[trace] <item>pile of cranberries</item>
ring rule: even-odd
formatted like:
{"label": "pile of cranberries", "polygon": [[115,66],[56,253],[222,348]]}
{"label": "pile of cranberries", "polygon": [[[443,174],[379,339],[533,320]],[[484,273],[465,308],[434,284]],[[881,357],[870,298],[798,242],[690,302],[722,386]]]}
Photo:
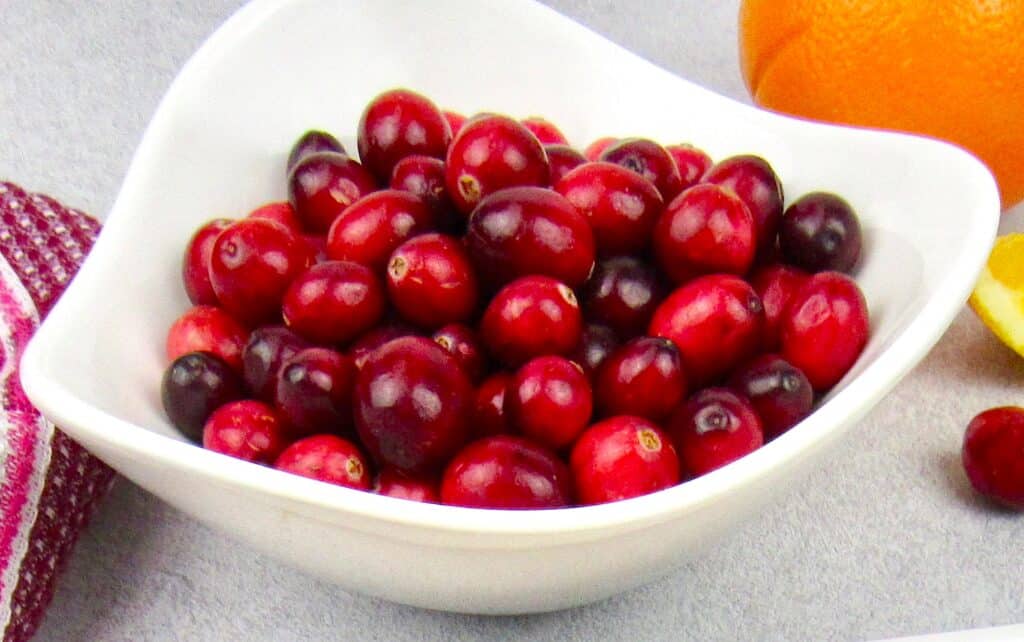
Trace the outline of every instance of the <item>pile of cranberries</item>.
{"label": "pile of cranberries", "polygon": [[836,384],[859,356],[870,332],[865,299],[849,275],[861,253],[861,227],[850,205],[831,193],[808,193],[785,209],[781,183],[770,165],[757,156],[735,156],[714,164],[705,152],[688,145],[663,146],[646,138],[600,139],[580,154],[549,121],[485,113],[466,119],[409,90],[391,90],[371,100],[358,126],[358,161],[325,131],[309,131],[296,142],[287,160],[287,201],[261,206],[240,220],[213,219],[196,231],[184,252],[183,281],[193,306],[170,327],[161,399],[171,421],[188,437],[217,452],[335,484],[413,500],[483,508],[550,508],[621,500],[663,489],[729,464],[789,429],[811,411],[815,396]]}

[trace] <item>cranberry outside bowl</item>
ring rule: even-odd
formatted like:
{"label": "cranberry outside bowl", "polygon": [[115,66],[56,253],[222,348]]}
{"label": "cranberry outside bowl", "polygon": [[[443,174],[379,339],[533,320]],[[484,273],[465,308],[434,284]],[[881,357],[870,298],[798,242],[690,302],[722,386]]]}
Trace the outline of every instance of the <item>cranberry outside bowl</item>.
{"label": "cranberry outside bowl", "polygon": [[[908,136],[819,125],[773,115],[730,101],[671,75],[540,5],[524,2],[460,0],[426,3],[368,0],[258,0],[239,11],[201,47],[172,85],[144,136],[101,237],[81,273],[32,341],[23,361],[23,387],[44,414],[125,476],[187,513],[268,554],[354,591],[427,608],[476,613],[520,613],[555,610],[591,602],[651,580],[699,553],[825,460],[826,448],[850,428],[927,353],[961,308],[987,255],[999,218],[995,184],[980,162],[952,146]],[[699,479],[641,498],[593,507],[527,512],[475,510],[403,501],[329,485],[246,463],[193,446],[165,419],[159,398],[164,332],[188,304],[178,279],[182,251],[193,230],[205,220],[281,198],[286,153],[296,136],[312,126],[352,134],[364,104],[382,90],[406,85],[463,114],[496,109],[515,115],[542,114],[559,124],[577,146],[606,135],[641,135],[668,142],[693,142],[716,157],[757,152],[772,162],[791,196],[821,189],[842,193],[860,213],[865,231],[865,257],[856,275],[871,307],[872,338],[854,368],[806,420],[757,452]]]}

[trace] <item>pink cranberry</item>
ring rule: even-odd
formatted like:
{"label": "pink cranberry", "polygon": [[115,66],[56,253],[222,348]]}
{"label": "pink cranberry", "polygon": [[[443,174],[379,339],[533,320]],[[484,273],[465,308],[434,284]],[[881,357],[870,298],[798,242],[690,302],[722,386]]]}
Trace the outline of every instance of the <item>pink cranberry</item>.
{"label": "pink cranberry", "polygon": [[779,246],[786,261],[811,272],[829,270],[848,273],[855,267],[861,254],[862,232],[858,218],[849,203],[835,194],[820,192],[804,195],[786,209],[779,226]]}
{"label": "pink cranberry", "polygon": [[592,142],[583,152],[585,157],[589,161],[598,161],[601,156],[606,149],[620,140],[615,137],[602,137]]}
{"label": "pink cranberry", "polygon": [[550,171],[550,184],[555,185],[569,172],[579,166],[587,162],[587,159],[578,151],[567,145],[554,144],[552,145],[545,145],[544,149],[549,161]]}
{"label": "pink cranberry", "polygon": [[330,259],[349,261],[365,265],[375,272],[383,273],[391,253],[407,239],[432,229],[436,223],[436,215],[422,199],[408,192],[388,189],[379,191],[364,197],[345,210],[334,222],[327,234],[327,254]]}
{"label": "pink cranberry", "polygon": [[595,380],[595,399],[601,416],[632,415],[659,422],[667,418],[671,413],[686,397],[687,383],[678,349],[668,339],[649,337],[639,337],[623,345],[604,362],[598,371]]}
{"label": "pink cranberry", "polygon": [[568,141],[562,132],[552,123],[541,117],[536,116],[532,116],[521,120],[522,124],[544,145],[568,145]]}
{"label": "pink cranberry", "polygon": [[459,211],[468,216],[483,198],[501,189],[516,186],[545,186],[549,184],[549,164],[542,145],[532,133],[518,122],[505,116],[483,115],[472,119],[465,124],[448,149],[446,160],[446,182],[449,195]]}
{"label": "pink cranberry", "polygon": [[283,326],[264,326],[253,330],[242,352],[242,370],[245,383],[255,397],[272,404],[275,399],[279,372],[283,364],[294,355],[311,346],[306,340]]}
{"label": "pink cranberry", "polygon": [[617,141],[601,153],[600,160],[620,165],[638,174],[655,186],[666,203],[671,201],[682,189],[680,174],[672,157],[662,146],[648,139],[630,138]]}
{"label": "pink cranberry", "polygon": [[203,431],[203,446],[210,450],[244,460],[261,464],[271,464],[287,446],[284,425],[272,407],[262,402],[250,400],[242,400],[227,403],[214,411],[205,424]]}
{"label": "pink cranberry", "polygon": [[279,455],[274,463],[275,468],[282,471],[337,485],[362,490],[370,490],[371,474],[365,458],[356,445],[337,436],[324,434],[307,437],[292,444]]}
{"label": "pink cranberry", "polygon": [[824,391],[836,384],[854,364],[867,342],[869,331],[868,309],[863,295],[855,282],[845,275],[835,272],[821,272],[810,277],[794,295],[782,318],[781,335],[781,357],[804,372],[816,391]]}
{"label": "pink cranberry", "polygon": [[492,355],[507,366],[516,367],[534,357],[550,354],[568,354],[578,345],[582,331],[582,318],[575,296],[570,288],[552,278],[541,276],[527,276],[512,282],[497,293],[485,310],[480,326],[482,340]]}
{"label": "pink cranberry", "polygon": [[508,388],[513,379],[513,375],[506,372],[496,372],[482,382],[477,389],[472,417],[473,433],[475,437],[481,437],[512,433],[513,430],[507,415],[506,402]]}
{"label": "pink cranberry", "polygon": [[351,343],[348,350],[357,369],[361,369],[371,353],[391,340],[407,336],[417,336],[417,331],[412,327],[399,323],[392,323],[375,327],[363,334]]}
{"label": "pink cranberry", "polygon": [[679,349],[684,369],[694,387],[701,387],[717,380],[757,352],[762,339],[764,316],[762,303],[752,288],[740,278],[730,275],[710,275],[694,279],[671,294],[659,307],[652,318],[648,334],[670,339]]}
{"label": "pink cranberry", "polygon": [[583,504],[597,504],[622,500],[647,494],[673,486],[680,482],[679,460],[669,437],[654,424],[642,418],[629,416],[620,416],[607,419],[588,428],[573,447],[570,460],[577,500]]}
{"label": "pink cranberry", "polygon": [[241,365],[242,351],[248,337],[248,331],[233,318],[218,308],[211,306],[197,306],[188,310],[174,322],[168,332],[166,343],[166,353],[168,360],[172,361],[183,355],[193,352],[207,352],[219,358],[237,371]]}
{"label": "pink cranberry", "polygon": [[344,155],[333,152],[317,152],[306,156],[296,164],[289,175],[288,182],[289,200],[303,224],[303,228],[311,232],[322,234],[328,230],[332,223],[348,206],[377,189],[377,185],[372,175],[356,161]]}
{"label": "pink cranberry", "polygon": [[712,159],[704,151],[689,144],[669,145],[666,149],[672,157],[680,173],[681,181],[681,189],[686,189],[698,183],[712,165]]}
{"label": "pink cranberry", "polygon": [[202,226],[194,233],[187,246],[183,257],[182,272],[182,277],[187,296],[194,305],[218,305],[218,300],[210,280],[210,262],[214,244],[218,235],[233,222],[228,219],[213,219]]}
{"label": "pink cranberry", "polygon": [[351,358],[328,348],[309,348],[299,352],[284,362],[280,369],[276,385],[276,405],[282,418],[286,421],[293,436],[298,437],[319,433],[352,434],[352,394],[356,369]]}
{"label": "pink cranberry", "polygon": [[653,267],[635,257],[614,257],[598,262],[591,276],[584,286],[582,293],[582,305],[586,319],[608,325],[623,338],[630,338],[644,333],[656,309],[667,294],[667,288]]}
{"label": "pink cranberry", "polygon": [[406,337],[393,340],[372,353],[356,376],[355,419],[359,436],[376,461],[409,473],[426,473],[440,468],[461,448],[469,436],[474,391],[470,382],[453,357],[431,340],[418,337]]}
{"label": "pink cranberry", "polygon": [[288,326],[303,337],[315,343],[326,344],[337,344],[349,342],[378,323],[385,311],[385,300],[384,291],[377,277],[365,266],[345,261],[328,261],[311,267],[295,279],[285,294],[283,306],[283,317]]}
{"label": "pink cranberry", "polygon": [[383,496],[427,503],[440,503],[439,491],[437,482],[426,478],[411,477],[395,469],[385,466],[379,471],[374,488],[374,492]]}
{"label": "pink cranberry", "polygon": [[442,327],[432,335],[432,339],[446,351],[454,357],[473,384],[479,382],[486,373],[487,365],[487,359],[479,338],[474,328],[458,323],[452,323]]}
{"label": "pink cranberry", "polygon": [[962,449],[962,462],[969,480],[979,493],[1007,507],[1020,510],[1024,508],[1024,409],[1017,407],[997,407],[985,411],[972,418],[965,433]]}
{"label": "pink cranberry", "polygon": [[366,167],[379,181],[386,183],[391,177],[393,168],[402,159],[413,154],[443,158],[451,140],[451,130],[445,117],[435,104],[425,97],[412,91],[397,89],[380,94],[368,104],[360,120],[357,139],[359,155]]}
{"label": "pink cranberry", "polygon": [[779,349],[782,316],[794,294],[804,283],[809,275],[796,268],[780,264],[771,264],[758,269],[754,272],[749,281],[763,303],[765,318],[763,349],[767,351],[775,351]]}
{"label": "pink cranberry", "polygon": [[219,358],[207,352],[191,352],[175,359],[165,372],[161,382],[161,401],[166,414],[173,424],[191,441],[201,441],[203,426],[214,410],[229,402],[244,397],[242,381],[238,373]]}
{"label": "pink cranberry", "polygon": [[460,113],[444,109],[443,114],[450,127],[450,131],[453,137],[459,133],[467,119],[465,116]]}
{"label": "pink cranberry", "polygon": [[555,356],[543,356],[532,359],[520,368],[508,388],[507,398],[509,416],[516,431],[547,447],[558,450],[570,445],[588,425],[593,409],[593,397],[589,381],[578,365],[564,358]]}
{"label": "pink cranberry", "polygon": [[444,504],[476,508],[505,509],[541,509],[570,506],[572,499],[570,474],[566,465],[548,450],[520,437],[502,435],[480,439],[466,447],[450,462],[444,473],[441,486],[441,499]]}
{"label": "pink cranberry", "polygon": [[470,319],[476,309],[478,298],[478,286],[475,271],[463,246],[455,237],[432,233],[415,237],[406,241],[392,253],[387,267],[386,282],[390,300],[401,316],[410,323],[427,328],[436,328],[449,323],[465,322]]}
{"label": "pink cranberry", "polygon": [[303,235],[302,223],[298,218],[291,204],[287,202],[272,202],[259,207],[251,211],[246,218],[262,218],[278,222],[289,228],[293,232],[298,235]]}
{"label": "pink cranberry", "polygon": [[764,442],[761,422],[749,401],[731,390],[724,388],[707,388],[697,392],[675,412],[670,422],[669,430],[672,435],[684,472],[690,476],[697,477],[719,468],[759,448]]}
{"label": "pink cranberry", "polygon": [[783,194],[782,185],[771,166],[762,158],[750,155],[743,155],[725,159],[710,168],[704,176],[702,182],[715,184],[732,191],[747,207],[754,221],[759,254],[764,255],[769,253],[776,243],[776,234],[783,209]]}
{"label": "pink cranberry", "polygon": [[419,155],[405,157],[395,165],[391,178],[390,185],[392,189],[405,191],[414,194],[435,211],[435,219],[442,220],[452,212],[454,206],[448,196],[445,184],[445,166],[443,161],[437,158]]}
{"label": "pink cranberry", "polygon": [[569,358],[581,367],[583,371],[592,380],[600,366],[617,348],[620,343],[615,332],[607,326],[598,324],[589,324],[583,330],[580,341],[576,348],[570,353]]}
{"label": "pink cranberry", "polygon": [[294,144],[289,154],[287,162],[287,171],[291,172],[297,163],[310,154],[321,152],[333,152],[345,155],[346,151],[343,146],[334,136],[327,132],[318,130],[308,130]]}
{"label": "pink cranberry", "polygon": [[593,233],[585,218],[562,196],[551,190],[534,187],[516,187],[496,192],[482,201],[470,219],[465,241],[480,277],[490,286],[499,287],[518,277],[534,274],[546,275],[564,282],[571,287],[581,285],[589,275],[594,265],[595,249]]}
{"label": "pink cranberry", "polygon": [[773,439],[795,425],[812,411],[815,395],[805,374],[775,354],[765,354],[741,366],[731,377],[730,386],[748,399],[761,420],[766,441]]}

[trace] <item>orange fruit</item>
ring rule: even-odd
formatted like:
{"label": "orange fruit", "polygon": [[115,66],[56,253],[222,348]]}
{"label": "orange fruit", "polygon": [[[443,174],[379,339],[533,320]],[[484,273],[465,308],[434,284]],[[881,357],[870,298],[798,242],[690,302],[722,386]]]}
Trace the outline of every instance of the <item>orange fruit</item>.
{"label": "orange fruit", "polygon": [[998,181],[1004,208],[1024,199],[1024,0],[743,0],[740,11],[739,36],[742,74],[755,103],[772,110],[823,121],[912,132],[950,141],[972,152],[988,165]]}
{"label": "orange fruit", "polygon": [[969,300],[970,305],[989,329],[1011,349],[1024,356],[1024,232],[998,237],[985,267]]}

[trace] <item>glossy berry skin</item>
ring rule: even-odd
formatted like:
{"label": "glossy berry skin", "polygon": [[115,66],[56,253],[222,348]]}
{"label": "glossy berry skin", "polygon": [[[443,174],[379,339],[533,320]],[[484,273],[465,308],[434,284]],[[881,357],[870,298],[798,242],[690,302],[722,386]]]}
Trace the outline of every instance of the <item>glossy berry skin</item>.
{"label": "glossy berry skin", "polygon": [[586,319],[608,325],[623,338],[630,338],[644,333],[656,309],[668,293],[667,287],[653,267],[637,258],[624,256],[600,260],[581,292],[582,305]]}
{"label": "glossy berry skin", "polygon": [[724,273],[743,275],[749,270],[754,258],[756,247],[754,221],[747,208],[739,198],[718,186],[704,184],[687,189],[668,205],[658,219],[654,231],[653,249],[659,267],[677,284],[681,284],[701,274]]}
{"label": "glossy berry skin", "polygon": [[406,191],[417,196],[425,203],[434,210],[436,219],[441,220],[453,210],[454,206],[448,196],[445,184],[445,166],[442,159],[419,155],[405,157],[395,165],[390,182],[390,189]]}
{"label": "glossy berry skin", "polygon": [[470,319],[476,309],[478,300],[478,286],[475,270],[463,245],[454,237],[433,233],[408,239],[391,254],[386,271],[386,282],[389,299],[403,319],[420,327],[435,329],[446,324],[464,322]]}
{"label": "glossy berry skin", "polygon": [[440,496],[437,482],[426,478],[410,477],[390,467],[383,467],[378,473],[373,490],[378,495],[407,500],[428,503],[440,503]]}
{"label": "glossy berry skin", "polygon": [[508,367],[517,367],[534,357],[551,354],[562,355],[570,353],[578,344],[582,334],[582,317],[574,293],[565,284],[545,276],[527,276],[512,282],[497,293],[486,308],[480,324],[481,339],[492,356]]}
{"label": "glossy berry skin", "polygon": [[377,189],[377,182],[369,172],[355,160],[337,152],[317,152],[306,156],[295,165],[288,176],[288,189],[289,199],[305,229],[312,233],[323,234],[329,229],[332,223],[348,206]]}
{"label": "glossy berry skin", "polygon": [[730,378],[729,386],[747,398],[761,420],[765,441],[773,439],[786,431],[812,412],[815,394],[805,374],[775,354],[764,354],[739,367]]}
{"label": "glossy berry skin", "polygon": [[584,328],[579,344],[569,355],[569,358],[582,368],[583,372],[592,380],[601,364],[619,347],[619,340],[614,330],[605,325],[591,323]]}
{"label": "glossy berry skin", "polygon": [[761,344],[764,319],[763,306],[753,289],[743,280],[731,275],[708,275],[693,280],[676,290],[659,307],[651,320],[648,335],[670,339],[679,350],[685,372],[694,387],[700,387],[714,382],[757,352]]}
{"label": "glossy berry skin", "polygon": [[287,445],[284,424],[272,407],[259,401],[249,400],[241,400],[227,403],[212,413],[205,425],[203,431],[203,446],[207,449],[246,461],[271,465]]}
{"label": "glossy berry skin", "polygon": [[426,473],[439,469],[464,445],[470,434],[470,421],[474,392],[471,383],[453,358],[429,338],[405,337],[389,342],[371,354],[356,377],[355,402],[355,417],[357,432],[363,444],[378,463],[411,473]]}
{"label": "glossy berry skin", "polygon": [[372,100],[363,112],[358,128],[357,143],[360,158],[368,170],[383,184],[390,180],[393,169],[400,160],[411,155],[423,155],[438,158],[443,158],[452,136],[448,122],[436,105],[424,96],[404,89],[398,89],[383,93]]}
{"label": "glossy berry skin", "polygon": [[586,430],[573,447],[570,459],[577,501],[582,504],[597,504],[629,499],[674,486],[680,482],[679,461],[673,445],[667,434],[654,424],[640,417],[616,416],[597,423]]}
{"label": "glossy berry skin", "polygon": [[296,353],[282,364],[276,384],[276,407],[288,426],[291,437],[301,437],[319,433],[333,433],[347,436],[353,434],[352,413],[352,395],[356,370],[351,358],[328,348],[313,347]]}
{"label": "glossy berry skin", "polygon": [[602,137],[592,142],[583,152],[585,157],[589,161],[598,161],[603,153],[606,149],[619,141],[619,139],[615,137]]}
{"label": "glossy berry skin", "polygon": [[172,361],[183,355],[193,352],[207,352],[217,357],[237,371],[241,365],[242,351],[248,337],[248,330],[219,308],[211,306],[196,306],[187,311],[173,323],[168,332],[165,351],[168,359]]}
{"label": "glossy berry skin", "polygon": [[247,215],[247,218],[261,218],[275,221],[284,225],[297,234],[302,235],[303,231],[302,224],[290,203],[286,202],[271,202],[256,208]]}
{"label": "glossy berry skin", "polygon": [[555,186],[555,190],[564,196],[578,211],[584,215],[592,228],[598,253],[603,256],[638,253],[643,251],[649,244],[652,232],[662,210],[664,203],[657,189],[649,182],[636,173],[614,163],[599,162],[583,164],[565,175]]}
{"label": "glossy berry skin", "polygon": [[329,261],[315,265],[297,276],[285,294],[282,311],[287,326],[311,342],[322,344],[344,344],[354,339],[378,323],[383,316],[386,304],[384,290],[378,278],[365,266],[345,261]]}
{"label": "glossy berry skin", "polygon": [[363,365],[373,351],[390,341],[397,338],[408,336],[417,336],[417,330],[402,323],[392,323],[377,326],[363,334],[350,344],[348,351],[357,369],[361,369]]}
{"label": "glossy berry skin", "polygon": [[435,332],[431,338],[448,353],[455,358],[471,382],[476,383],[482,379],[486,372],[488,363],[484,348],[475,330],[467,325],[456,323],[452,323],[442,327]]}
{"label": "glossy berry skin", "polygon": [[602,364],[595,377],[594,396],[600,416],[629,415],[641,417],[654,422],[661,422],[685,399],[687,392],[687,383],[678,349],[668,339],[649,337],[640,337],[625,343]]}
{"label": "glossy berry skin", "polygon": [[350,261],[364,265],[378,273],[383,273],[391,253],[408,238],[432,230],[436,223],[436,214],[422,199],[408,192],[397,190],[381,190],[365,197],[350,206],[335,220],[327,234],[327,254],[330,259]]}
{"label": "glossy berry skin", "polygon": [[794,295],[782,318],[781,333],[781,357],[804,372],[816,391],[824,391],[836,384],[854,364],[867,342],[869,331],[869,322],[867,305],[862,293],[854,281],[845,275],[835,272],[821,272],[812,276]]}
{"label": "glossy berry skin", "polygon": [[1024,510],[1024,408],[1008,406],[989,409],[975,416],[969,424],[965,433],[961,452],[962,462],[968,478],[976,491],[1002,505],[1017,510]]}
{"label": "glossy berry skin", "polygon": [[712,165],[712,159],[704,151],[689,144],[669,145],[666,149],[672,157],[680,173],[681,187],[684,190],[698,183]]}
{"label": "glossy berry skin", "polygon": [[664,147],[648,139],[637,138],[621,139],[607,148],[600,154],[600,160],[619,165],[638,174],[655,186],[665,202],[669,202],[683,189],[679,171],[674,160]]}
{"label": "glossy berry skin", "polygon": [[211,254],[210,275],[212,285],[224,310],[243,323],[251,325],[272,321],[278,317],[283,296],[290,283],[313,262],[312,252],[306,241],[281,224],[267,219],[251,218],[234,222],[217,237]]}
{"label": "glossy berry skin", "polygon": [[182,265],[182,279],[187,296],[194,305],[218,305],[218,300],[210,280],[210,261],[215,241],[218,235],[233,222],[228,219],[214,219],[201,226],[192,236],[184,253]]}
{"label": "glossy berry skin", "polygon": [[677,450],[684,475],[697,477],[719,468],[761,447],[764,441],[761,422],[749,401],[740,395],[726,388],[707,388],[697,392],[674,413],[668,428]]}
{"label": "glossy berry skin", "polygon": [[565,464],[552,452],[523,438],[502,435],[482,439],[474,442],[458,453],[445,470],[441,485],[441,499],[444,504],[475,508],[504,509],[543,509],[569,506],[573,502],[570,474]]}
{"label": "glossy berry skin", "polygon": [[522,120],[521,123],[544,145],[568,145],[568,141],[563,133],[551,122],[539,116],[532,116]]}
{"label": "glossy berry skin", "polygon": [[264,326],[252,331],[242,353],[243,377],[249,391],[258,399],[273,403],[276,395],[278,374],[283,364],[294,355],[311,346],[306,340],[284,326]]}
{"label": "glossy berry skin", "polygon": [[289,174],[297,163],[308,155],[319,152],[333,152],[345,155],[346,151],[341,143],[330,133],[320,130],[308,130],[296,140],[289,154],[286,167]]}
{"label": "glossy berry skin", "polygon": [[564,197],[550,190],[534,187],[516,187],[494,193],[482,201],[469,220],[465,242],[478,273],[488,287],[499,287],[518,277],[534,274],[546,275],[564,282],[571,287],[577,287],[587,279],[594,265],[595,246],[593,233],[586,219]]}
{"label": "glossy berry skin", "polygon": [[508,388],[515,375],[500,371],[491,375],[477,387],[471,424],[474,438],[505,434],[510,434],[514,431],[508,416],[506,402]]}
{"label": "glossy berry skin", "polygon": [[274,468],[286,472],[337,485],[362,490],[370,490],[372,477],[365,457],[355,444],[338,436],[325,434],[310,436],[295,442],[286,448],[277,458],[274,463]]}
{"label": "glossy berry skin", "polygon": [[774,246],[779,223],[783,210],[783,191],[781,182],[771,166],[762,158],[751,155],[742,155],[724,159],[710,168],[702,179],[702,183],[711,183],[730,190],[744,202],[753,218],[760,255],[766,255]]}
{"label": "glossy berry skin", "polygon": [[809,275],[796,268],[781,264],[771,264],[758,269],[751,275],[749,282],[762,301],[765,313],[763,349],[767,351],[777,351],[781,341],[780,333],[782,317],[794,294],[805,282]]}
{"label": "glossy berry skin", "polygon": [[161,384],[161,399],[164,410],[171,422],[191,441],[198,442],[202,439],[203,426],[211,414],[222,405],[242,398],[244,394],[241,378],[237,372],[220,359],[208,353],[193,352],[181,356],[174,360],[164,373]]}
{"label": "glossy berry skin", "polygon": [[467,118],[460,113],[448,110],[442,112],[449,125],[453,137],[459,133]]}
{"label": "glossy berry skin", "polygon": [[520,368],[508,388],[506,401],[510,418],[516,432],[520,433],[538,443],[554,450],[559,450],[568,446],[581,434],[588,424],[593,410],[593,398],[590,383],[580,367],[567,359],[555,356],[543,356],[532,359]]}
{"label": "glossy berry skin", "polygon": [[779,243],[782,254],[787,262],[810,272],[816,272],[828,270],[849,273],[856,265],[860,257],[862,244],[862,233],[859,221],[851,206],[844,199],[832,193],[816,192],[805,195],[788,207],[782,217],[779,229]]}
{"label": "glossy berry skin", "polygon": [[550,172],[550,183],[555,186],[563,176],[570,171],[587,162],[587,159],[578,151],[568,145],[560,144],[552,144],[543,146],[549,162]]}
{"label": "glossy berry skin", "polygon": [[448,149],[446,160],[446,183],[449,195],[458,210],[468,216],[485,197],[505,188],[517,186],[545,186],[549,184],[549,164],[542,145],[532,133],[518,122],[505,116],[483,115],[467,121]]}

